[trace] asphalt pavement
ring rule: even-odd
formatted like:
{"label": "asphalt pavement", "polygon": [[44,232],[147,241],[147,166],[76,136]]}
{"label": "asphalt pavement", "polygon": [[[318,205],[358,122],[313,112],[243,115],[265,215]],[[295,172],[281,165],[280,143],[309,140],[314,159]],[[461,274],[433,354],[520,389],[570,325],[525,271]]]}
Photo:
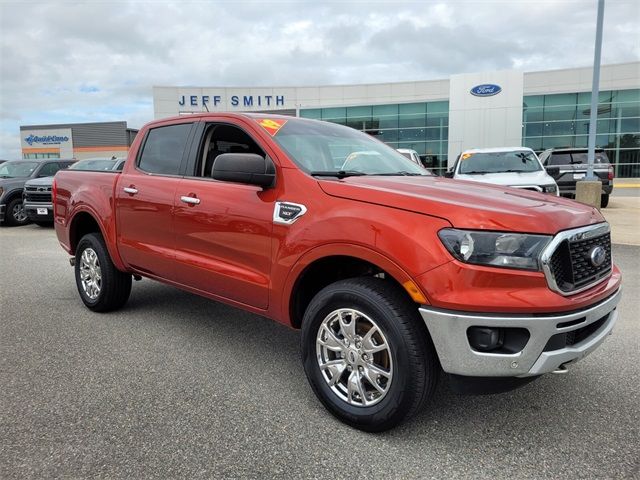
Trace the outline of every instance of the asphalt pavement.
{"label": "asphalt pavement", "polygon": [[397,429],[381,434],[366,434],[342,424],[325,411],[308,386],[300,361],[298,332],[264,319],[145,279],[134,284],[131,300],[122,311],[95,315],[83,306],[76,291],[72,270],[52,231],[32,225],[18,228],[0,228],[0,478],[363,478],[372,479],[451,478],[534,479],[640,478],[640,246],[614,245],[614,258],[623,271],[625,283],[619,321],[613,335],[593,354],[570,368],[570,374],[546,376],[514,392],[488,396],[457,396],[441,383],[435,398],[421,414]]}

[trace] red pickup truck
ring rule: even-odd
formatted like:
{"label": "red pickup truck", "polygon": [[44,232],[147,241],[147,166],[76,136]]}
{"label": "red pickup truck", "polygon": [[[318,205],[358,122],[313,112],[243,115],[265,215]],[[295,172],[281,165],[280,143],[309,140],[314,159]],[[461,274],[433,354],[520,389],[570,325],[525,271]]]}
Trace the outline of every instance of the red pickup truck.
{"label": "red pickup truck", "polygon": [[512,389],[547,372],[566,372],[566,365],[580,359],[598,347],[615,326],[622,277],[611,259],[610,228],[597,209],[568,200],[534,192],[438,178],[371,136],[343,126],[306,119],[252,114],[199,114],[150,122],[137,136],[122,172],[60,171],[54,185],[55,229],[61,245],[70,254],[80,298],[89,309],[100,312],[121,308],[130,297],[132,278],[148,277],[265,316],[300,330],[303,366],[315,394],[331,413],[354,427],[370,431],[385,430],[412,416],[430,397],[442,371],[457,391],[494,392]]}

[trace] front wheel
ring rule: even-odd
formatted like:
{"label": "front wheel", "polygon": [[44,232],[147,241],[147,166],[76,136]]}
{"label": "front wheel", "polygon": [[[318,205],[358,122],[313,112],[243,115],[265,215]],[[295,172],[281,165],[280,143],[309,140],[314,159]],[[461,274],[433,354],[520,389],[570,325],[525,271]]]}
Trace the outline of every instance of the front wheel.
{"label": "front wheel", "polygon": [[304,367],[308,379],[317,397],[331,413],[344,422],[356,428],[367,431],[383,431],[392,428],[415,414],[433,394],[439,373],[439,364],[427,330],[419,315],[417,307],[400,288],[382,279],[365,277],[340,281],[326,287],[313,298],[304,315],[301,340]]}
{"label": "front wheel", "polygon": [[110,257],[102,236],[96,233],[91,233],[82,237],[76,250],[75,265],[75,278],[78,291],[83,302],[90,310],[98,312],[105,312],[118,309],[126,303],[130,295],[132,284],[132,275],[117,270]]}
{"label": "front wheel", "polygon": [[10,201],[7,205],[6,219],[6,223],[11,226],[21,226],[29,223],[29,219],[24,208],[23,202],[22,198],[17,197]]}
{"label": "front wheel", "polygon": [[609,200],[609,194],[602,194],[601,197],[601,208],[605,208],[608,206]]}

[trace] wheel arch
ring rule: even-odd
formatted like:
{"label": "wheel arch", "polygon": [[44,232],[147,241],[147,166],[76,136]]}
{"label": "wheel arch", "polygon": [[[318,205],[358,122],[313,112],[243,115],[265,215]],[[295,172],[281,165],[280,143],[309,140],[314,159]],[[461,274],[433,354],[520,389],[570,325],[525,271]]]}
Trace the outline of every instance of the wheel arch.
{"label": "wheel arch", "polygon": [[74,256],[78,244],[83,236],[90,233],[99,233],[104,240],[110,256],[114,264],[120,270],[125,270],[123,263],[118,253],[115,249],[115,235],[110,233],[102,224],[94,213],[84,209],[75,213],[69,223],[69,241],[70,253]]}
{"label": "wheel arch", "polygon": [[17,197],[22,199],[22,196],[24,188],[16,188],[5,194],[5,199],[4,203],[7,205],[13,200]]}
{"label": "wheel arch", "polygon": [[297,329],[301,327],[302,319],[307,306],[316,293],[328,285],[340,280],[364,276],[376,276],[392,282],[401,288],[410,300],[416,303],[429,304],[427,297],[413,280],[410,275],[394,262],[385,256],[368,248],[354,245],[324,245],[309,252],[296,263],[289,274],[284,292],[283,304],[291,326]]}

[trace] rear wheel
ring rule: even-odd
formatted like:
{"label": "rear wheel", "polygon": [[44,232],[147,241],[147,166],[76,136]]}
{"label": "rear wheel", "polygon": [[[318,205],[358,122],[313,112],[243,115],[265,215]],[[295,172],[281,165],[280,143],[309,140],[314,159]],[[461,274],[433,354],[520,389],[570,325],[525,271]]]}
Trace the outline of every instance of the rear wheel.
{"label": "rear wheel", "polygon": [[22,198],[18,197],[11,200],[7,205],[6,217],[5,217],[7,225],[16,226],[20,226],[29,223],[29,219],[24,208]]}
{"label": "rear wheel", "polygon": [[601,197],[601,208],[605,208],[608,206],[609,200],[609,194],[602,194]]}
{"label": "rear wheel", "polygon": [[78,290],[83,303],[90,309],[97,312],[105,312],[118,309],[126,303],[131,292],[132,280],[131,275],[117,270],[110,257],[102,236],[95,233],[84,235],[80,241],[76,250],[75,267],[75,277]]}
{"label": "rear wheel", "polygon": [[439,373],[439,364],[427,330],[419,315],[416,305],[408,299],[402,290],[385,280],[367,277],[339,281],[323,289],[313,298],[304,315],[302,333],[302,350],[305,372],[317,397],[332,414],[353,427],[367,431],[382,431],[392,428],[415,414],[433,394]]}

